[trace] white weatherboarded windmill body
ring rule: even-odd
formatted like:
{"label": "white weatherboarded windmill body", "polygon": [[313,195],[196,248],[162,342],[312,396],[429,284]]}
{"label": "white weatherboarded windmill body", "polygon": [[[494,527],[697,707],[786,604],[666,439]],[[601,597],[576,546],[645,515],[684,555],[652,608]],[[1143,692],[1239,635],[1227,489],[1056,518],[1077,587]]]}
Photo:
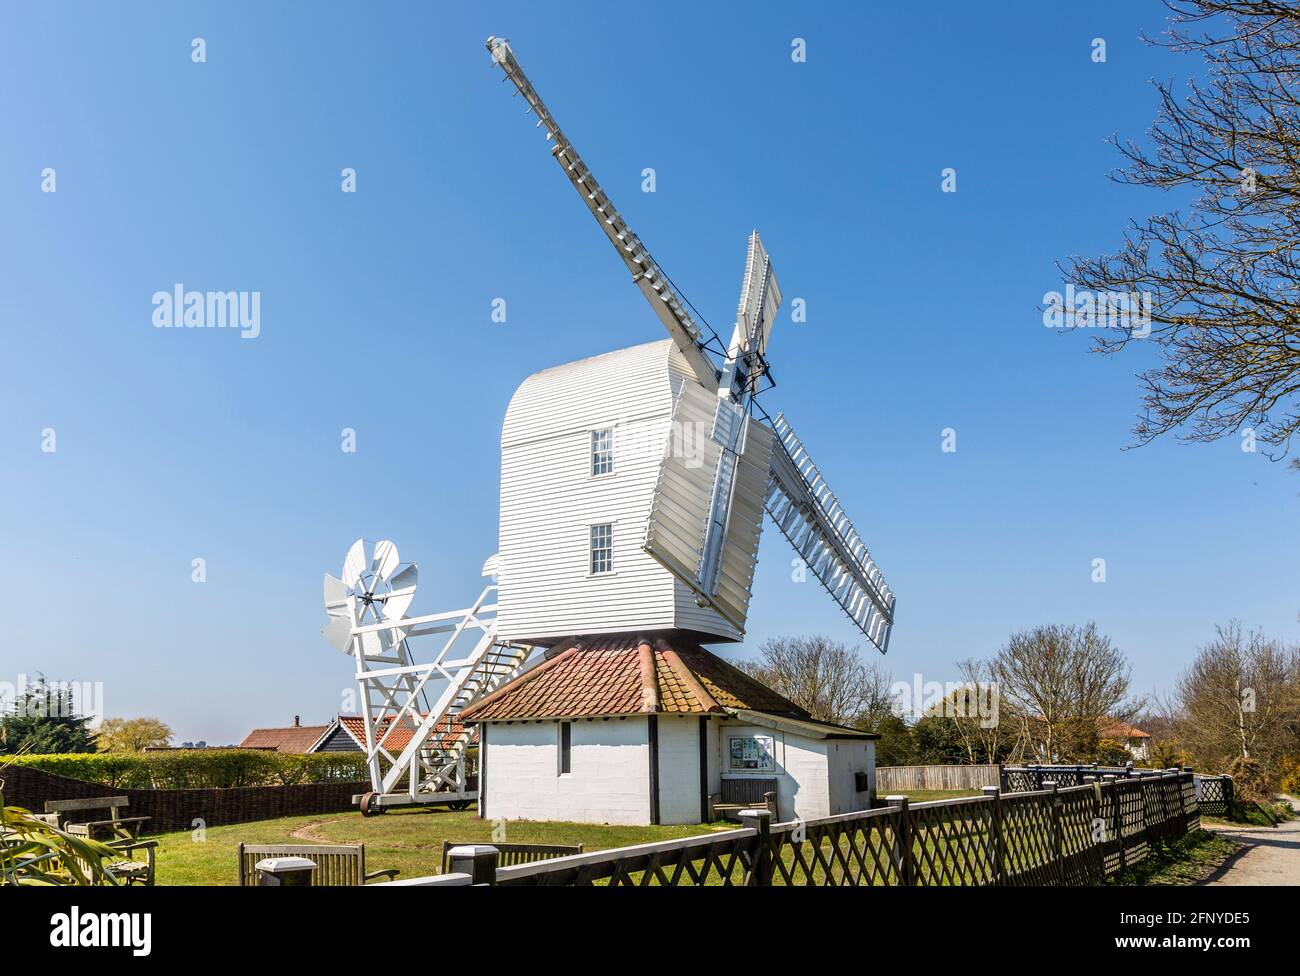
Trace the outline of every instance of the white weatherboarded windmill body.
{"label": "white weatherboarded windmill body", "polygon": [[[488,50],[553,145],[551,151],[667,330],[667,338],[540,371],[523,381],[510,402],[503,427],[499,551],[484,571],[498,576],[471,609],[407,618],[416,569],[400,567],[392,544],[353,545],[342,580],[326,577],[327,637],[354,657],[366,715],[372,784],[363,811],[400,803],[462,801],[476,795],[463,770],[473,724],[481,737],[480,815],[631,822],[683,822],[712,816],[717,803],[754,801],[769,791],[784,810],[808,816],[861,808],[874,786],[874,736],[810,721],[807,713],[704,650],[700,644],[742,640],[765,511],[849,618],[882,653],[888,647],[896,603],[869,551],[783,414],[770,418],[756,400],[771,385],[767,348],[782,294],[758,232],[750,234],[734,331],[726,347],[699,325],[688,303],[621,217],[527,79],[505,39],[488,38]],[[414,663],[409,640],[437,633],[450,637],[430,664]],[[526,665],[533,648],[546,648],[545,660]],[[476,639],[468,650],[452,649],[468,633]]]}
{"label": "white weatherboarded windmill body", "polygon": [[[754,416],[755,400],[769,373],[766,349],[782,296],[770,261],[757,232],[751,233],[733,335],[717,365],[690,307],[622,218],[527,79],[505,39],[489,38],[488,49],[553,145],[550,152],[604,231],[671,338],[543,371],[527,379],[511,400],[502,439],[501,558],[502,635],[519,639],[551,638],[634,628],[678,628],[732,641],[743,634],[765,507],[818,579],[876,648],[887,650],[895,601],[869,551],[783,415],[766,424]],[[575,518],[589,523],[592,554],[587,563],[556,554]],[[597,543],[612,540],[614,563],[596,562]],[[617,583],[596,578],[613,572]]]}

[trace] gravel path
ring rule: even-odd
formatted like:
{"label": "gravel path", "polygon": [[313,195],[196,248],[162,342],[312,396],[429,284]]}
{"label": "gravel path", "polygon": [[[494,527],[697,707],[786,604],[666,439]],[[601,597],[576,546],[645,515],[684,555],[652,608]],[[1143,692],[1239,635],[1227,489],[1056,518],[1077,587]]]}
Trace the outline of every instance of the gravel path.
{"label": "gravel path", "polygon": [[[1215,831],[1247,845],[1247,850],[1229,860],[1226,867],[1208,884],[1236,886],[1244,885],[1267,886],[1300,885],[1300,819],[1283,822],[1275,827],[1257,827],[1245,825],[1205,824],[1206,828]],[[1293,797],[1286,797],[1295,809],[1300,809],[1300,801]]]}

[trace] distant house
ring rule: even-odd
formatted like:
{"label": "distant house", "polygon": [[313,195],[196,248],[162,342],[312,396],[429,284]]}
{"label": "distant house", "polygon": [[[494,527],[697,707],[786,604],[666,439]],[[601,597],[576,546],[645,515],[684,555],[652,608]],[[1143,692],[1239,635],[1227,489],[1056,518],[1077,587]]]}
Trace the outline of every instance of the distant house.
{"label": "distant house", "polygon": [[364,752],[365,730],[362,716],[339,715],[330,723],[314,745],[308,751],[314,753],[322,752],[339,753]]}
{"label": "distant house", "polygon": [[559,643],[547,660],[468,706],[460,715],[467,725],[478,725],[480,740],[479,815],[492,818],[632,824],[687,824],[712,819],[711,804],[730,795],[759,797],[775,791],[781,819],[822,817],[869,808],[875,787],[875,734],[812,720],[805,710],[685,637],[653,638],[626,635],[593,637]]}
{"label": "distant house", "polygon": [[1150,734],[1130,724],[1113,719],[1107,718],[1098,722],[1098,731],[1100,738],[1115,740],[1124,745],[1134,760],[1143,761],[1149,758],[1149,748]]}
{"label": "distant house", "polygon": [[[365,752],[365,719],[359,715],[338,715],[324,730],[319,738],[306,752]],[[417,715],[406,720],[385,737],[385,731],[391,723],[391,719],[380,723],[377,734],[383,741],[383,747],[394,755],[398,755],[409,744],[417,719],[422,719],[424,715]],[[426,748],[433,750],[447,748],[465,735],[465,726],[455,719],[443,718],[426,741]],[[476,745],[476,737],[471,737],[469,746]]]}
{"label": "distant house", "polygon": [[237,747],[244,749],[256,749],[284,753],[303,754],[313,751],[313,747],[329,727],[325,726],[301,726],[299,715],[294,715],[292,726],[275,728],[260,728],[252,730]]}
{"label": "distant house", "polygon": [[[1128,723],[1107,716],[1097,719],[1098,739],[1107,739],[1118,742],[1124,746],[1135,761],[1144,761],[1149,758],[1149,746],[1150,734]],[[1041,743],[1036,749],[1040,762],[1052,762],[1058,760],[1056,756],[1047,756]],[[1036,723],[1043,723],[1041,716],[1034,716],[1029,720],[1031,727],[1037,728]]]}

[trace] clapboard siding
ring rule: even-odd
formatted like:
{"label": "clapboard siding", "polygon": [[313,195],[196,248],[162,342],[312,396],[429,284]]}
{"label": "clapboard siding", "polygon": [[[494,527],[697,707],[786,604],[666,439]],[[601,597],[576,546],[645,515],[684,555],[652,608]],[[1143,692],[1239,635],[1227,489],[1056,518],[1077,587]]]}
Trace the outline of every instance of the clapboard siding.
{"label": "clapboard siding", "polygon": [[358,752],[364,751],[345,729],[339,724],[314,751],[327,753]]}
{"label": "clapboard siding", "polygon": [[[539,641],[577,635],[619,632],[631,629],[691,629],[731,640],[740,635],[714,612],[697,607],[689,590],[642,550],[654,489],[670,428],[674,400],[688,368],[670,339],[621,350],[543,371],[526,379],[513,396],[503,425],[499,552],[500,556],[498,633],[502,639]],[[613,574],[589,574],[589,526],[613,523]],[[590,432],[607,427],[614,429],[614,473],[590,475]]]}

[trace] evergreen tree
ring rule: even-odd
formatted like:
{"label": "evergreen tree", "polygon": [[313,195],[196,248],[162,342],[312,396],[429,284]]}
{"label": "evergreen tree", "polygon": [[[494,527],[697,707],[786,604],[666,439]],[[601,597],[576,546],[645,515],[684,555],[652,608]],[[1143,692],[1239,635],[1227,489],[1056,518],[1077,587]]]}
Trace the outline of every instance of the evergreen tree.
{"label": "evergreen tree", "polygon": [[0,719],[0,754],[18,754],[93,753],[97,751],[94,734],[87,727],[91,717],[76,716],[71,691],[56,684],[52,686],[41,677],[34,685],[25,689],[21,698]]}

